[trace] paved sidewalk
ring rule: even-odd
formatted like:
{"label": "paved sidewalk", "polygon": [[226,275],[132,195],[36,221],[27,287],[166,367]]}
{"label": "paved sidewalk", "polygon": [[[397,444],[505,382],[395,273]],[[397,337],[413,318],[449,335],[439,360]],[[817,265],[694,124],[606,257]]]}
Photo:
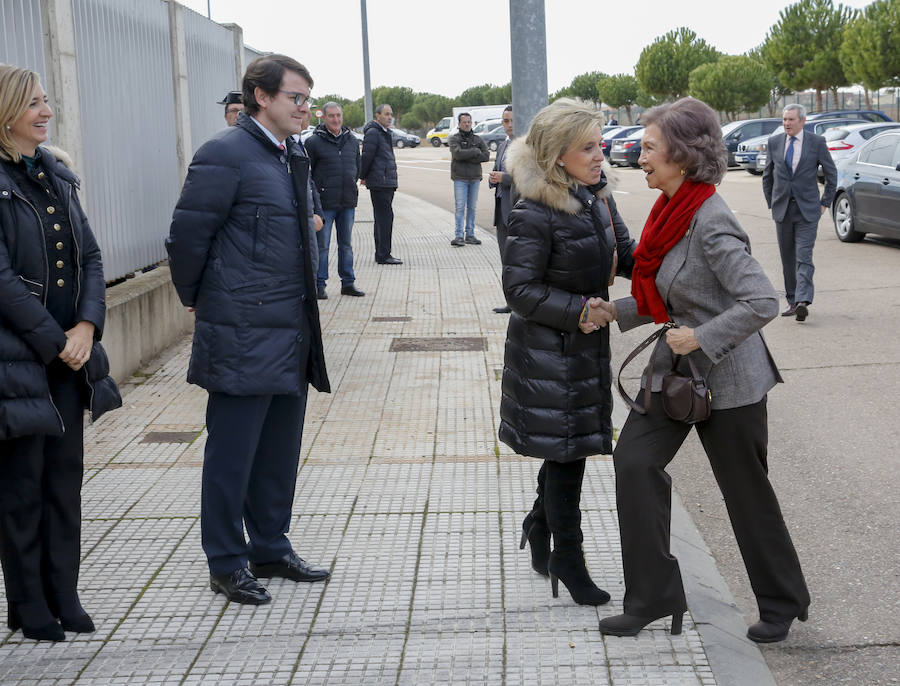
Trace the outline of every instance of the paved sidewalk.
{"label": "paved sidewalk", "polygon": [[[577,607],[564,589],[553,600],[548,580],[531,571],[528,552],[518,550],[521,521],[532,499],[538,460],[517,456],[496,440],[506,317],[490,311],[502,302],[497,245],[489,233],[480,232],[484,245],[452,249],[450,213],[408,196],[397,194],[394,253],[406,262],[402,267],[376,266],[373,259],[371,209],[363,193],[354,240],[358,286],[368,294],[364,298],[340,297],[333,246],[329,300],[319,302],[333,394],[310,393],[291,536],[298,553],[333,570],[328,584],[297,584],[279,579],[268,583],[274,602],[259,607],[232,605],[210,591],[199,531],[200,479],[204,441],[205,392],[184,382],[189,352],[187,339],[154,366],[134,378],[123,407],[87,428],[81,592],[99,630],[55,645],[24,640],[21,633],[0,632],[0,684],[416,684],[572,684],[653,685],[766,683],[768,673],[755,647],[740,634],[746,629],[691,522],[676,508],[675,544],[684,564],[692,610],[679,637],[667,633],[668,620],[656,622],[636,638],[602,638],[597,629],[597,618],[620,612],[623,591],[611,458],[589,458],[583,494],[585,549],[594,580],[612,593],[613,602],[602,608]],[[439,337],[438,350],[391,352],[392,341]],[[471,350],[455,350],[465,337]]]}

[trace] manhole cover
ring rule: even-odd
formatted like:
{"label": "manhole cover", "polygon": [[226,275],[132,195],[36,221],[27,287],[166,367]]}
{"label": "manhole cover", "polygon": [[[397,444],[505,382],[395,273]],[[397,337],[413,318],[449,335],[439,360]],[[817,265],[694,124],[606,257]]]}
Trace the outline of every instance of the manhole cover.
{"label": "manhole cover", "polygon": [[427,338],[394,338],[391,343],[390,352],[474,351],[486,351],[486,339],[482,337],[429,337]]}
{"label": "manhole cover", "polygon": [[190,443],[198,436],[199,432],[194,431],[184,432],[173,432],[160,431],[156,432],[148,432],[139,443]]}
{"label": "manhole cover", "polygon": [[412,316],[375,316],[371,318],[373,322],[407,322],[412,320]]}

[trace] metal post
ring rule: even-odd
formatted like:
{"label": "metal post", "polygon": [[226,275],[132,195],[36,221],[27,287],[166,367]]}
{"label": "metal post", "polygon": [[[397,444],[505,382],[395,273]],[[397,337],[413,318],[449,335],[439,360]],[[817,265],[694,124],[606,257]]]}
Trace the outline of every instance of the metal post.
{"label": "metal post", "polygon": [[208,19],[212,20],[211,19],[211,0],[207,0],[207,5]]}
{"label": "metal post", "polygon": [[517,135],[525,135],[531,122],[538,111],[548,104],[545,13],[544,0],[510,0],[510,26],[513,112],[514,118],[514,127]]}
{"label": "metal post", "polygon": [[373,107],[370,74],[367,22],[367,17],[366,0],[361,0],[362,49],[363,57],[364,83],[364,101],[365,121],[367,122],[373,119]]}

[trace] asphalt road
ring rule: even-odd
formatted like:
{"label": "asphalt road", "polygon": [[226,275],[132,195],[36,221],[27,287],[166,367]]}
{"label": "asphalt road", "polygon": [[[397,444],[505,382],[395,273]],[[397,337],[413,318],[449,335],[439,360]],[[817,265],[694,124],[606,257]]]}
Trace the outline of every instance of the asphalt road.
{"label": "asphalt road", "polygon": [[[769,472],[804,568],[813,599],[808,623],[795,622],[788,641],[761,648],[780,686],[832,685],[877,686],[900,683],[900,452],[900,415],[897,408],[900,373],[900,242],[870,238],[859,244],[842,244],[836,238],[829,214],[821,219],[815,253],[816,296],[806,323],[779,317],[765,328],[765,335],[786,381],[769,394]],[[748,624],[757,620],[757,610],[719,491],[694,433],[670,467],[676,489],[713,554]],[[733,169],[718,188],[751,238],[753,252],[780,293],[784,292],[773,222],[763,199],[760,178]],[[398,150],[400,190],[452,210],[452,188],[449,178],[449,151],[429,148]],[[615,199],[633,235],[638,235],[657,193],[647,189],[640,170],[619,169]],[[612,337],[614,373],[627,352],[650,331],[645,328]],[[493,163],[484,163],[485,177],[479,198],[478,225],[487,229],[492,224],[493,196],[487,186],[487,174]],[[630,282],[621,279],[613,288],[614,297],[627,294]]]}

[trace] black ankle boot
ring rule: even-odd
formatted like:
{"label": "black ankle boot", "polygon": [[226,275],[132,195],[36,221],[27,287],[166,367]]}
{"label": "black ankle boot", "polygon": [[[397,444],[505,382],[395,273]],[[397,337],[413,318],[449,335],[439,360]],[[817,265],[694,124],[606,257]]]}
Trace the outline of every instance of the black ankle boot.
{"label": "black ankle boot", "polygon": [[595,606],[602,605],[610,600],[610,595],[605,591],[594,584],[590,577],[585,565],[583,551],[579,548],[575,549],[569,548],[560,552],[559,545],[550,555],[548,566],[553,598],[558,597],[558,580],[561,580],[577,604]]}
{"label": "black ankle boot", "polygon": [[538,516],[533,510],[525,518],[522,525],[523,531],[519,547],[523,550],[527,541],[530,545],[532,568],[541,575],[548,576],[548,563],[550,555],[550,531],[543,517],[542,511]]}
{"label": "black ankle boot", "polygon": [[8,608],[8,627],[14,631],[21,628],[25,637],[34,640],[39,640],[60,641],[65,640],[65,634],[62,627],[57,621],[53,620],[37,627],[25,625],[14,605],[10,604]]}
{"label": "black ankle boot", "polygon": [[[641,617],[625,614],[602,619],[599,623],[599,628],[602,634],[618,636],[635,636],[649,624],[668,615],[667,613],[658,617]],[[679,635],[682,631],[682,624],[683,612],[678,612],[671,615],[671,635]]]}
{"label": "black ankle boot", "polygon": [[[792,618],[780,621],[765,621],[761,620],[748,628],[747,637],[751,640],[758,643],[770,643],[779,642],[787,638],[794,618]],[[808,620],[808,608],[804,608],[798,615],[799,621],[804,622]]]}
{"label": "black ankle boot", "polygon": [[59,618],[62,628],[66,631],[70,631],[78,633],[91,633],[95,631],[95,626],[89,614],[84,610],[77,593],[67,595],[64,599],[58,598],[51,602],[48,601],[52,613]]}

